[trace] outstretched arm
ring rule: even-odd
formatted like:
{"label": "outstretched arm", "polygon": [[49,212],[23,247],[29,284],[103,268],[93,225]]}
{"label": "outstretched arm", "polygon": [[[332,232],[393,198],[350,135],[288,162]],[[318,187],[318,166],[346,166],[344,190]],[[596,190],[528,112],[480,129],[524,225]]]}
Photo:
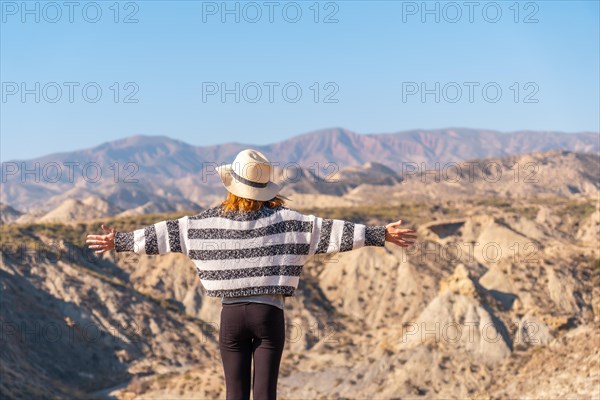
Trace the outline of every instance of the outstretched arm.
{"label": "outstretched arm", "polygon": [[187,254],[188,244],[187,233],[188,217],[186,216],[178,219],[162,221],[130,232],[118,232],[102,225],[102,229],[108,233],[104,235],[88,235],[86,242],[91,249],[96,249],[95,252],[100,254],[114,249],[118,252],[134,252],[138,254],[145,254],[152,255],[165,254],[169,252],[176,252]]}
{"label": "outstretched arm", "polygon": [[292,218],[304,219],[308,218],[313,224],[309,255],[328,253],[329,254],[348,251],[367,246],[376,246],[383,247],[386,241],[402,247],[407,247],[414,243],[411,241],[417,236],[411,234],[416,231],[409,229],[400,229],[399,227],[403,221],[401,220],[382,226],[369,226],[342,220],[317,217],[313,215],[303,215],[295,211],[289,210],[289,212],[296,213]]}

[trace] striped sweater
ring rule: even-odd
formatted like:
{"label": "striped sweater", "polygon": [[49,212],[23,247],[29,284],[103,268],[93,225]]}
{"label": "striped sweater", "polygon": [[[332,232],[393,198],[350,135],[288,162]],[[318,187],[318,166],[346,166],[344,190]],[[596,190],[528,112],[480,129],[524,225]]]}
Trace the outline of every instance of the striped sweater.
{"label": "striped sweater", "polygon": [[259,210],[242,212],[226,211],[219,206],[203,210],[197,215],[162,221],[130,232],[115,232],[115,251],[120,252],[129,251],[141,254],[155,255],[176,252],[186,254],[194,263],[199,277],[207,295],[233,297],[277,293],[286,296],[293,296],[298,284],[303,265],[311,257],[317,254],[329,254],[348,251],[366,246],[384,246],[386,226],[369,226],[336,219],[326,219],[301,213],[283,206],[272,208],[264,207]]}

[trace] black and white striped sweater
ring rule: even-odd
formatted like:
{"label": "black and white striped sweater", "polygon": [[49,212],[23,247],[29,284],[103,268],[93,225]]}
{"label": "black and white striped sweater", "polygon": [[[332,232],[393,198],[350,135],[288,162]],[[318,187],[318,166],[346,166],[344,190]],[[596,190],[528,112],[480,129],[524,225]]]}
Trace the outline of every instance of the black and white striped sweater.
{"label": "black and white striped sweater", "polygon": [[232,297],[276,293],[291,297],[298,285],[302,267],[308,259],[316,254],[328,254],[348,251],[366,246],[385,246],[385,226],[369,226],[336,219],[326,219],[310,215],[306,215],[283,206],[272,208],[264,207],[257,211],[235,212],[226,212],[219,205],[192,216],[185,216],[178,219],[162,221],[130,232],[115,232],[115,248],[117,252],[132,251],[136,253],[154,255],[175,252],[186,254],[194,263],[207,295]]}

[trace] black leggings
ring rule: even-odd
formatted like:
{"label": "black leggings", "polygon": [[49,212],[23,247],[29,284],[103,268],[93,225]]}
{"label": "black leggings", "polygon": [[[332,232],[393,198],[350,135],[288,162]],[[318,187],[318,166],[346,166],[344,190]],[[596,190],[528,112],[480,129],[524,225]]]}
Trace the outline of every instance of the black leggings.
{"label": "black leggings", "polygon": [[[276,306],[261,303],[243,302],[245,303],[222,304],[219,338],[220,351],[223,364],[226,383],[226,400],[249,400],[250,394],[251,379],[252,377],[253,400],[276,399],[278,372],[285,341],[284,311]],[[251,377],[251,363],[254,355],[254,369]]]}

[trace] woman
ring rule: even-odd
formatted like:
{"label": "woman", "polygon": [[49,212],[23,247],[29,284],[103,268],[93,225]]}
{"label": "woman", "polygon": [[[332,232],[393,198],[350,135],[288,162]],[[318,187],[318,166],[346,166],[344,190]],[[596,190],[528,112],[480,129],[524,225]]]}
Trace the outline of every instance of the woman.
{"label": "woman", "polygon": [[[227,198],[220,206],[207,209],[198,214],[160,222],[131,232],[119,232],[101,225],[106,235],[88,235],[86,243],[99,254],[114,249],[118,252],[131,251],[141,254],[164,254],[170,252],[180,252],[192,259],[207,295],[222,297],[222,304],[219,343],[226,383],[227,399],[249,399],[252,381],[254,399],[275,399],[280,362],[285,340],[284,311],[284,298],[295,294],[303,264],[312,256],[348,251],[366,246],[384,246],[386,241],[402,247],[408,247],[416,237],[413,230],[398,228],[402,220],[383,226],[367,226],[346,221],[320,218],[312,215],[305,215],[284,206],[285,197],[278,194],[280,186],[271,179],[272,170],[271,163],[263,154],[255,150],[248,149],[240,152],[232,163],[218,167],[217,171],[228,193]],[[251,365],[254,357],[254,368],[251,376]]]}

